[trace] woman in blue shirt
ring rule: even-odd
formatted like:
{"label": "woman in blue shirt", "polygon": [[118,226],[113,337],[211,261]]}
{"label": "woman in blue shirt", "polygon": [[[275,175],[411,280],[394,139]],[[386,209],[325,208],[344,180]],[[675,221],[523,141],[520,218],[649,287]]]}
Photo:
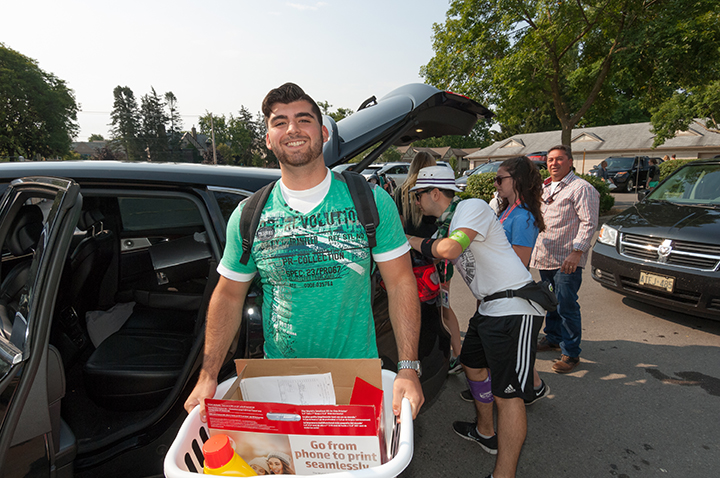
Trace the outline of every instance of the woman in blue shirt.
{"label": "woman in blue shirt", "polygon": [[[524,265],[528,267],[534,245],[539,233],[545,230],[545,224],[541,212],[543,180],[535,164],[525,156],[519,156],[504,161],[498,169],[494,183],[498,193],[499,205],[498,219],[502,224],[509,242]],[[528,405],[541,398],[545,397],[549,392],[549,388],[539,376],[534,367],[534,381],[535,399],[525,402]]]}
{"label": "woman in blue shirt", "polygon": [[537,168],[531,160],[524,156],[519,156],[504,161],[498,169],[494,183],[498,192],[499,206],[498,220],[502,223],[509,242],[526,267],[528,267],[532,251],[539,233],[544,230],[545,226],[541,212],[542,196],[542,178]]}

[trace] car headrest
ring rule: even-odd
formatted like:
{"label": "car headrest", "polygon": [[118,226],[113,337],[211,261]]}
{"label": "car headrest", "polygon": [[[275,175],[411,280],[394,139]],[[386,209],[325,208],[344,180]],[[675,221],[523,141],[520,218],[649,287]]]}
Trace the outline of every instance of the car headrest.
{"label": "car headrest", "polygon": [[16,256],[27,254],[35,249],[40,238],[43,228],[43,213],[39,206],[35,205],[24,205],[18,212],[12,223],[6,242],[6,245],[12,254]]}
{"label": "car headrest", "polygon": [[91,209],[89,210],[83,211],[79,219],[77,227],[83,231],[86,231],[104,220],[104,216],[99,210],[95,209]]}

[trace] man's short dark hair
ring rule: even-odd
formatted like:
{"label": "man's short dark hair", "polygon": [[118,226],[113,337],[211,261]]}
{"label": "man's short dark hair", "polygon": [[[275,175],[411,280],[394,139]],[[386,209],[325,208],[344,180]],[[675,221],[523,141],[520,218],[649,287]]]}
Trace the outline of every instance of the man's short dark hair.
{"label": "man's short dark hair", "polygon": [[555,150],[559,150],[564,152],[569,159],[573,160],[572,152],[570,146],[560,144],[554,146],[548,150],[548,155],[551,151]]}
{"label": "man's short dark hair", "polygon": [[438,189],[446,198],[451,199],[455,196],[455,190],[443,189],[438,188]]}
{"label": "man's short dark hair", "polygon": [[268,125],[268,121],[272,111],[272,107],[277,103],[286,104],[304,100],[310,103],[312,112],[316,117],[317,121],[322,125],[322,115],[320,109],[315,101],[310,96],[306,94],[302,88],[295,84],[288,82],[279,87],[273,89],[267,94],[262,103],[262,109],[265,119],[266,126]]}

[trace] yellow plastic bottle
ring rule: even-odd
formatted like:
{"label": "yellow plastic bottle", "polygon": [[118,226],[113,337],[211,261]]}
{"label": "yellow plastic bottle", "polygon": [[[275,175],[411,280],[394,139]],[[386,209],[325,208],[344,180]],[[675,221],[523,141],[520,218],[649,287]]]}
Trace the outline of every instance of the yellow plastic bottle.
{"label": "yellow plastic bottle", "polygon": [[212,437],[203,445],[204,465],[203,470],[204,474],[242,477],[257,476],[257,473],[234,451],[231,439],[227,435],[219,434]]}

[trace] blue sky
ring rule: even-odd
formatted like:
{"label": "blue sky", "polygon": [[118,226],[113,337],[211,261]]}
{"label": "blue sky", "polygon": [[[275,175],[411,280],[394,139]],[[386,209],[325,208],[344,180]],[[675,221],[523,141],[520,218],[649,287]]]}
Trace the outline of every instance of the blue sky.
{"label": "blue sky", "polygon": [[3,24],[0,30],[0,43],[38,61],[40,67],[64,80],[75,93],[82,110],[77,117],[81,128],[78,140],[86,140],[92,132],[108,136],[113,89],[118,85],[130,87],[138,98],[150,91],[151,85],[160,95],[170,90],[176,95],[185,130],[197,124],[197,116],[208,111],[218,115],[236,113],[243,105],[255,114],[268,90],[287,81],[294,81],[318,101],[328,101],[334,109],[344,107],[354,110],[371,95],[379,97],[404,84],[422,81],[418,70],[432,58],[432,24],[444,22],[449,3],[445,0],[284,1],[280,0],[136,1],[111,2],[100,0],[23,1],[5,2],[2,8]]}

